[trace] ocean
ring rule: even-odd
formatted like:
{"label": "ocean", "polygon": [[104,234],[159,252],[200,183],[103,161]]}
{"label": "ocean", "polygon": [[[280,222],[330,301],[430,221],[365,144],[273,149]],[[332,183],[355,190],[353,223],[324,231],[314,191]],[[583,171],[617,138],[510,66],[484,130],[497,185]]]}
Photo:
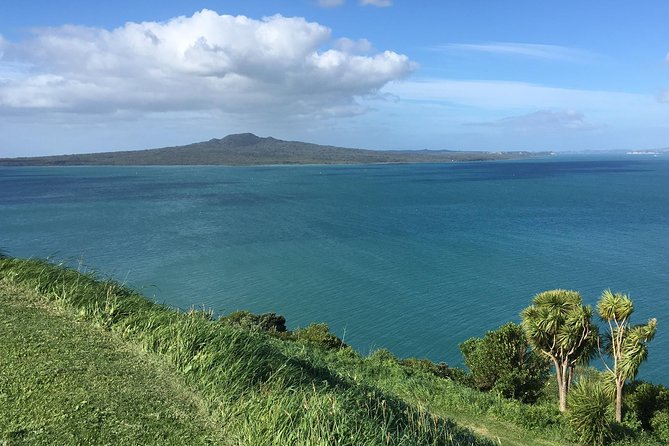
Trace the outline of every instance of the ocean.
{"label": "ocean", "polygon": [[669,385],[669,155],[562,155],[545,159],[445,164],[223,167],[219,166],[150,167],[0,167],[0,249],[13,256],[49,258],[109,275],[156,300],[178,308],[211,309],[218,314],[244,309],[254,312],[275,312],[285,316],[290,330],[320,321],[364,355],[383,346],[399,357],[422,357],[461,366],[458,344],[510,321],[520,321],[519,314],[537,292],[557,288],[580,290],[586,303],[594,305],[604,289],[629,293],[636,305],[633,324],[658,317],[658,334],[650,345],[649,361],[642,366],[640,378]]}

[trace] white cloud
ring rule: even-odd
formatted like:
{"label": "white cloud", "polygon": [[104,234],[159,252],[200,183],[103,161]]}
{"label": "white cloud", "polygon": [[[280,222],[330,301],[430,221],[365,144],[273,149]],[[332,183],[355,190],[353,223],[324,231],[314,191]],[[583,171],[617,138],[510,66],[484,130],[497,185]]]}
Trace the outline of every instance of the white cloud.
{"label": "white cloud", "polygon": [[343,5],[345,2],[345,0],[318,0],[318,2],[319,6],[327,8],[337,7]]}
{"label": "white cloud", "polygon": [[380,7],[387,7],[392,6],[392,0],[360,0],[360,4],[364,6],[370,5]]}
{"label": "white cloud", "polygon": [[[529,83],[492,80],[414,79],[390,84],[381,91],[397,95],[402,101],[402,110],[421,110],[432,106],[433,125],[443,125],[447,122],[464,129],[463,124],[479,122],[494,122],[503,118],[530,115],[538,110],[576,110],[589,118],[583,122],[586,127],[591,123],[598,131],[605,127],[609,130],[615,128],[630,128],[634,125],[645,128],[662,128],[666,133],[669,120],[669,107],[652,94],[641,94],[602,90],[569,89]],[[538,121],[542,115],[533,117]],[[533,116],[525,116],[529,120]],[[576,125],[576,119],[571,124]],[[547,114],[542,117],[548,119]]]}
{"label": "white cloud", "polygon": [[586,59],[593,56],[585,51],[578,49],[555,45],[519,43],[513,42],[489,42],[491,43],[469,44],[449,44],[438,48],[445,50],[456,50],[480,52],[493,54],[519,56],[542,59],[577,61]]}
{"label": "white cloud", "polygon": [[69,26],[37,30],[31,40],[15,43],[0,40],[4,56],[0,61],[0,74],[10,63],[30,67],[21,75],[0,80],[0,113],[14,113],[27,110],[79,113],[114,113],[120,110],[138,110],[150,112],[215,109],[226,112],[265,115],[278,113],[282,116],[305,116],[318,113],[323,116],[360,113],[363,108],[357,104],[357,98],[374,93],[386,84],[409,75],[416,67],[407,56],[388,51],[367,55],[360,54],[372,49],[368,41],[338,40],[331,49],[322,49],[332,44],[330,29],[302,18],[290,18],[277,15],[258,20],[240,16],[221,15],[209,10],[203,10],[190,17],[178,17],[166,22],[129,23],[115,30]]}
{"label": "white cloud", "polygon": [[348,38],[340,38],[334,43],[334,48],[346,53],[365,54],[369,53],[374,49],[370,41],[366,39],[353,40]]}
{"label": "white cloud", "polygon": [[24,77],[30,68],[30,65],[18,63],[6,62],[2,62],[2,56],[0,53],[0,82],[18,78]]}
{"label": "white cloud", "polygon": [[575,109],[580,110],[593,108],[611,110],[615,109],[624,111],[626,106],[629,110],[638,106],[651,107],[654,99],[646,95],[599,90],[583,90],[554,87],[524,82],[489,80],[420,79],[407,81],[390,85],[384,90],[399,96],[404,100],[437,101],[492,110],[525,109]]}
{"label": "white cloud", "polygon": [[521,115],[505,117],[494,121],[488,122],[470,123],[469,125],[500,127],[516,130],[527,131],[543,131],[547,130],[551,131],[564,130],[585,130],[598,128],[596,126],[586,121],[584,114],[573,110],[555,111],[557,110],[540,110],[530,113]]}

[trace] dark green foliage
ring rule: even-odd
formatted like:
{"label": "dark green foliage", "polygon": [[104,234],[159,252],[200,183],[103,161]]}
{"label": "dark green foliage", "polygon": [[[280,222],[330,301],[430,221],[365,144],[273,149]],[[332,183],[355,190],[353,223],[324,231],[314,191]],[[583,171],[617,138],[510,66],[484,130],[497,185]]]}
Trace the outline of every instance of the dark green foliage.
{"label": "dark green foliage", "polygon": [[285,318],[283,316],[272,313],[266,313],[257,315],[246,311],[238,311],[222,317],[218,320],[251,330],[264,331],[270,333],[282,333],[286,332]]}
{"label": "dark green foliage", "polygon": [[651,425],[653,430],[656,437],[665,444],[669,444],[669,410],[656,412],[651,421]]}
{"label": "dark green foliage", "polygon": [[379,348],[370,354],[368,358],[370,361],[382,363],[391,363],[395,364],[399,362],[395,355],[389,350],[385,348]]}
{"label": "dark green foliage", "polygon": [[611,417],[610,411],[611,401],[600,381],[594,381],[583,379],[578,382],[571,390],[568,397],[569,403],[569,409],[567,417],[576,436],[581,444],[598,446],[606,444],[611,438],[612,426],[610,421]]}
{"label": "dark green foliage", "polygon": [[625,402],[628,412],[634,413],[635,417],[640,422],[643,429],[648,430],[651,428],[651,421],[657,412],[663,412],[669,413],[669,389],[662,385],[658,385],[642,381],[637,381],[626,388],[626,393]]}
{"label": "dark green foliage", "polygon": [[504,325],[497,330],[487,332],[483,338],[471,338],[459,345],[466,365],[470,371],[472,381],[475,387],[484,391],[496,391],[506,397],[518,399],[527,402],[532,402],[537,399],[548,377],[549,363],[543,358],[531,350],[520,325],[511,322]]}
{"label": "dark green foliage", "polygon": [[450,368],[446,363],[442,362],[437,364],[427,359],[409,358],[400,361],[400,364],[410,369],[426,372],[438,377],[446,379],[458,379],[463,372],[458,369]]}
{"label": "dark green foliage", "polygon": [[323,323],[315,323],[317,324],[312,324],[305,328],[294,331],[292,337],[294,340],[317,345],[325,349],[341,349],[348,346],[340,339],[331,333],[330,333],[328,325]]}
{"label": "dark green foliage", "polygon": [[489,413],[496,415],[499,418],[510,421],[519,426],[521,426],[525,429],[543,433],[549,430],[561,429],[565,427],[564,418],[554,404],[544,403],[527,404],[514,400],[506,399],[498,397],[497,403],[490,407]]}

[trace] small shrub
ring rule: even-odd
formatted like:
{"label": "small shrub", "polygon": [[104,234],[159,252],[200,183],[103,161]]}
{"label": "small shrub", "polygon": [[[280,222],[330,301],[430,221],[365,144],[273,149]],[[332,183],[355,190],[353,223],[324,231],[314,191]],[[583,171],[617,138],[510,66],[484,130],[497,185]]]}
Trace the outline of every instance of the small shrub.
{"label": "small shrub", "polygon": [[626,411],[620,424],[622,429],[627,432],[627,435],[632,435],[640,433],[644,430],[643,426],[637,415],[634,411]]}
{"label": "small shrub", "polygon": [[221,317],[220,321],[255,331],[264,331],[270,333],[282,333],[286,332],[285,318],[283,316],[272,313],[266,313],[258,315],[245,311],[237,311],[227,316]]}
{"label": "small shrub", "polygon": [[454,368],[449,368],[449,378],[454,381],[470,388],[474,388],[474,385],[470,375],[464,369],[456,367],[452,367]]}
{"label": "small shrub", "polygon": [[570,424],[580,443],[584,445],[592,445],[597,446],[604,445],[611,437],[611,431],[612,427],[609,418],[609,407],[611,402],[602,384],[598,381],[588,380],[584,379],[579,381],[571,390],[568,397],[569,401],[569,409],[567,416]]}
{"label": "small shrub", "polygon": [[408,358],[400,361],[400,364],[406,368],[431,374],[440,378],[449,379],[454,379],[454,377],[458,372],[463,373],[462,370],[450,368],[445,362],[435,363],[428,359]]}
{"label": "small shrub", "polygon": [[626,390],[625,402],[628,412],[633,412],[645,430],[650,430],[651,426],[651,420],[657,411],[662,411],[669,412],[669,389],[662,385],[658,385],[642,381],[638,381],[629,386]]}
{"label": "small shrub", "polygon": [[505,400],[501,399],[489,408],[488,412],[497,416],[502,419],[510,421],[526,429],[538,432],[545,432],[552,430],[560,429],[564,424],[563,418],[555,404],[549,403],[528,405],[515,400]]}
{"label": "small shrub", "polygon": [[331,333],[330,333],[328,325],[323,323],[318,323],[316,324],[312,324],[305,328],[297,330],[293,332],[293,338],[298,341],[304,342],[317,345],[327,350],[337,350],[348,346],[343,341]]}
{"label": "small shrub", "polygon": [[354,349],[350,346],[346,345],[347,346],[343,347],[336,351],[337,356],[341,359],[348,360],[359,360],[361,357],[359,353]]}
{"label": "small shrub", "polygon": [[658,439],[666,444],[669,444],[669,411],[657,411],[651,420],[651,425],[655,435]]}
{"label": "small shrub", "polygon": [[381,363],[386,362],[397,363],[398,361],[396,357],[388,349],[384,348],[380,348],[371,353],[368,358],[369,360],[379,362]]}
{"label": "small shrub", "polygon": [[524,333],[520,325],[511,322],[502,326],[497,330],[487,332],[483,338],[471,338],[459,345],[463,355],[465,364],[470,371],[472,380],[476,388],[485,391],[496,391],[506,397],[518,399],[525,402],[533,402],[537,400],[548,377],[549,365],[545,358],[539,356],[530,349]]}

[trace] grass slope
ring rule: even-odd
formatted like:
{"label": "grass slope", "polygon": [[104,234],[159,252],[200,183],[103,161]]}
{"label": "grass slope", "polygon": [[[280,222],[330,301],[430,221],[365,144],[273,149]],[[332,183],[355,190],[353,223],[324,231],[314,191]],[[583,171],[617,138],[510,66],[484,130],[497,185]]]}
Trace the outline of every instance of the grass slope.
{"label": "grass slope", "polygon": [[216,424],[211,421],[202,400],[185,386],[181,377],[167,364],[134,348],[114,335],[76,319],[71,313],[59,311],[52,305],[45,305],[35,293],[2,281],[0,288],[0,409],[0,444],[113,444],[117,445],[154,444],[177,445],[222,443],[224,438]]}
{"label": "grass slope", "polygon": [[[97,327],[170,363],[190,389],[206,404],[209,419],[219,427],[209,435],[225,439],[229,444],[260,445],[459,445],[486,446],[494,443],[476,436],[448,419],[437,416],[373,387],[347,379],[328,368],[301,357],[287,355],[283,347],[287,342],[217,322],[202,312],[181,313],[153,303],[111,281],[99,281],[90,276],[35,260],[0,259],[0,276],[4,289],[30,289],[43,301]],[[60,384],[58,388],[29,390],[58,375],[39,361],[50,362],[64,352],[45,349],[30,365],[19,360],[21,343],[38,344],[45,337],[60,338],[57,322],[31,342],[24,340],[25,330],[6,323],[2,326],[12,340],[5,347],[11,360],[3,361],[3,398],[11,404],[1,406],[2,417],[8,420],[2,434],[6,440],[28,438],[27,443],[41,443],[39,435],[60,435],[63,444],[97,442],[122,443],[111,437],[97,438],[106,431],[110,435],[135,421],[143,426],[157,413],[172,414],[170,418],[179,419],[178,400],[174,409],[163,412],[151,406],[149,393],[128,398],[138,404],[135,412],[124,413],[131,404],[122,404],[116,409],[106,403],[122,380],[105,383],[101,376],[117,376],[125,366],[113,370],[114,353],[98,366],[86,366],[90,373]],[[64,359],[58,370],[71,362],[76,369],[106,356],[101,350],[85,359],[93,344],[85,342],[89,335],[74,335],[67,350],[78,351],[82,358]],[[165,444],[151,435],[161,435],[160,416],[140,443]],[[57,402],[43,413],[41,399],[67,399],[70,409],[59,411]],[[173,442],[177,442],[191,428],[166,425],[174,432]],[[5,293],[4,301],[21,300],[20,292]],[[84,420],[73,420],[68,416],[84,408]],[[3,312],[13,313],[5,301]],[[92,398],[97,392],[95,382],[100,387],[99,398]],[[139,391],[144,385],[138,382],[134,387]],[[127,443],[136,442],[130,433]],[[48,313],[29,316],[38,319]],[[146,381],[157,381],[148,374]]]}
{"label": "grass slope", "polygon": [[[119,284],[39,260],[0,259],[0,444],[189,444],[214,443],[238,445],[395,445],[548,446],[569,445],[570,431],[554,400],[530,405],[473,390],[457,382],[435,376],[424,363],[406,364],[382,349],[365,358],[348,347],[323,348],[324,343],[294,336],[274,337],[265,332],[237,326],[224,318],[215,321],[208,312],[180,312],[151,302]],[[652,444],[644,441],[628,441],[627,445]]]}

